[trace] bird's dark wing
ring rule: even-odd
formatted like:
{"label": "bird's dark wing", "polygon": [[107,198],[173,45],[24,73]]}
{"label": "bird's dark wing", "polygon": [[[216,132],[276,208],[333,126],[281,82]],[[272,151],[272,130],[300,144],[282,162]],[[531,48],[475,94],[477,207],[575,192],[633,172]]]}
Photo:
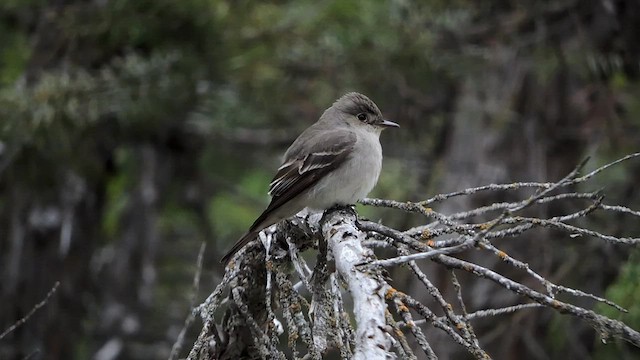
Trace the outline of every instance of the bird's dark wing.
{"label": "bird's dark wing", "polygon": [[259,227],[263,220],[267,218],[269,214],[313,185],[330,172],[342,164],[351,152],[356,141],[355,134],[347,130],[335,130],[319,133],[307,140],[304,147],[305,151],[290,155],[279,168],[270,185],[269,193],[272,197],[271,203],[259,218],[252,225],[251,229]]}
{"label": "bird's dark wing", "polygon": [[313,185],[344,162],[351,152],[356,141],[355,134],[347,130],[320,131],[310,128],[312,136],[300,137],[294,142],[285,155],[285,159],[271,183],[269,193],[272,197],[270,204],[256,220],[247,233],[240,238],[226,255],[222,258],[221,262],[226,264],[235,253],[255,238],[260,231],[278,221],[282,217],[274,216],[279,208]]}

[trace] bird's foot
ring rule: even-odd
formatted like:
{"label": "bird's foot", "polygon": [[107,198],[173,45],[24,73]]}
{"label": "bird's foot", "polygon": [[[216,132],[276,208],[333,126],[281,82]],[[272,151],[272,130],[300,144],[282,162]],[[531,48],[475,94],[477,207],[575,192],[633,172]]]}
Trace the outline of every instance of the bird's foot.
{"label": "bird's foot", "polygon": [[356,215],[357,217],[357,214],[355,210],[355,204],[336,204],[325,210],[320,221],[321,227],[325,222],[328,214],[330,214],[335,211],[345,211],[350,212]]}
{"label": "bird's foot", "polygon": [[327,213],[333,211],[338,211],[343,210],[355,212],[355,209],[356,205],[354,204],[336,204],[326,210],[325,212]]}

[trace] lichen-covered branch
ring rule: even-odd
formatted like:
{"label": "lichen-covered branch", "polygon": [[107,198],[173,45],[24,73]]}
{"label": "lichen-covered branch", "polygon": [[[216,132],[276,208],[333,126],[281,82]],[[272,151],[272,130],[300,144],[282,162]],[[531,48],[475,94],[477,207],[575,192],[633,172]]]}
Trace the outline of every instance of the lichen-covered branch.
{"label": "lichen-covered branch", "polygon": [[353,358],[362,360],[369,359],[382,359],[390,357],[391,339],[386,330],[385,314],[387,310],[385,296],[388,286],[379,271],[360,268],[356,265],[370,261],[374,258],[372,250],[361,245],[365,235],[356,226],[356,215],[351,211],[333,211],[326,219],[322,229],[323,235],[328,241],[328,245],[334,256],[337,272],[345,282],[353,301],[353,312],[356,323],[355,349]]}
{"label": "lichen-covered branch", "polygon": [[[321,219],[317,216],[297,217],[261,234],[262,241],[250,244],[230,262],[220,283],[204,303],[193,310],[205,323],[188,359],[272,358],[321,359],[330,354],[338,354],[343,359],[415,358],[423,356],[430,359],[436,359],[439,351],[432,340],[434,332],[446,337],[477,359],[488,359],[492,356],[483,347],[483,335],[476,322],[491,316],[497,321],[513,313],[548,309],[583,320],[592,326],[603,339],[620,338],[640,348],[640,332],[621,322],[599,314],[577,299],[605,304],[624,313],[624,308],[600,295],[561,284],[521,254],[508,252],[505,241],[529,234],[545,237],[560,248],[567,239],[578,241],[588,238],[625,247],[640,245],[640,238],[608,234],[588,228],[592,217],[609,215],[640,217],[640,212],[622,205],[605,205],[604,190],[585,190],[590,179],[614,165],[638,157],[638,152],[581,175],[584,163],[557,182],[494,184],[438,195],[421,202],[406,202],[378,199],[364,199],[363,204],[390,208],[424,216],[423,223],[408,229],[400,230],[380,223],[359,219],[350,207],[327,210]],[[456,197],[491,191],[512,191],[519,198],[452,213],[429,207]],[[478,309],[465,302],[469,281],[482,282],[487,280],[501,291],[512,295],[509,302],[490,309]],[[405,266],[413,280],[413,288],[401,289],[390,286],[387,270]],[[547,216],[536,208],[572,201],[572,210]],[[446,291],[441,278],[436,281],[424,265],[443,269],[451,291]],[[494,261],[483,264],[464,256],[472,251]],[[512,278],[504,274],[504,268],[516,270],[522,277]],[[281,345],[281,334],[286,334],[288,342]],[[531,189],[533,193],[522,196],[522,189]],[[380,249],[387,249],[383,257],[375,254]],[[312,248],[312,257],[302,254]]]}

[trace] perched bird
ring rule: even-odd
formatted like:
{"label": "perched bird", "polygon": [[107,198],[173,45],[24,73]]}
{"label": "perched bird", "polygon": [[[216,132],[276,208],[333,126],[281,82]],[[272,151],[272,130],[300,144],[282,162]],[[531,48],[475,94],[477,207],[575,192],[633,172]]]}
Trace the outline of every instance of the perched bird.
{"label": "perched bird", "polygon": [[384,119],[377,105],[364,95],[353,92],[343,96],[324,112],[318,121],[302,132],[285,153],[282,164],[270,184],[269,191],[271,202],[250,228],[220,261],[226,264],[234,254],[255,238],[261,230],[298,213],[306,207],[316,210],[324,210],[336,205],[344,205],[353,204],[367,195],[377,182],[382,167],[382,151],[379,139],[382,130],[388,127],[400,127],[395,123]]}

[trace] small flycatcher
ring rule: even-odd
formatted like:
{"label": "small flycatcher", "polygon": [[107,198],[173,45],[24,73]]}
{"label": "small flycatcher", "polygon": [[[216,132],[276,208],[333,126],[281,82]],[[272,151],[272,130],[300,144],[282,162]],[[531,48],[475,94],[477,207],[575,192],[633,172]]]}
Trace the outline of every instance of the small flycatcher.
{"label": "small flycatcher", "polygon": [[353,204],[367,195],[377,183],[382,164],[382,151],[379,137],[383,129],[390,127],[400,127],[395,123],[384,119],[377,105],[366,96],[358,93],[348,93],[340,98],[324,112],[318,121],[302,132],[285,153],[283,161],[269,187],[271,202],[250,228],[220,261],[226,264],[235,253],[255,238],[261,230],[298,213],[306,207],[316,210],[324,210],[336,205],[344,205]]}

